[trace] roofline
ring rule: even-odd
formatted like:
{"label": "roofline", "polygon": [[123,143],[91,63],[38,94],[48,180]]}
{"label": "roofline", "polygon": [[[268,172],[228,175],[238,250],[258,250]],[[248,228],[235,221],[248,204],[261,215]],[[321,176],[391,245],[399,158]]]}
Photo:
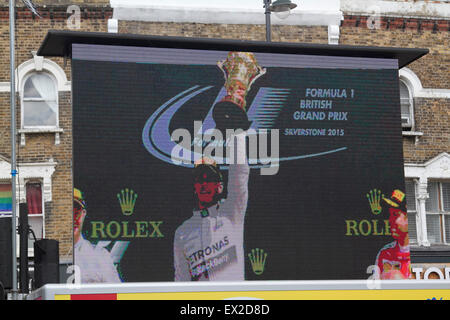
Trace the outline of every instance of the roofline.
{"label": "roofline", "polygon": [[112,33],[49,30],[36,55],[51,57],[71,57],[72,44],[76,43],[81,44],[113,45],[143,47],[153,47],[210,50],[277,53],[334,56],[398,59],[400,68],[405,66],[418,59],[428,53],[429,49],[417,48],[377,47],[321,44],[253,41],[204,38],[171,37],[167,36],[153,36],[132,34]]}

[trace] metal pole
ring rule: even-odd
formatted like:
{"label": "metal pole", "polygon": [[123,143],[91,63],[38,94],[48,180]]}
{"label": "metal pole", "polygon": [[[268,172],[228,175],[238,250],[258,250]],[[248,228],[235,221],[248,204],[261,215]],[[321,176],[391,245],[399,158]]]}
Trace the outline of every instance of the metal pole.
{"label": "metal pole", "polygon": [[28,270],[28,236],[29,232],[28,223],[28,216],[27,203],[19,203],[19,223],[18,228],[20,237],[19,238],[19,250],[20,254],[19,263],[19,274],[18,281],[19,285],[18,288],[20,293],[24,294],[28,294],[29,277]]}
{"label": "metal pole", "polygon": [[271,12],[270,10],[271,0],[264,0],[265,13],[266,21],[266,40],[267,42],[271,42],[271,22],[270,18]]}
{"label": "metal pole", "polygon": [[15,109],[16,99],[15,92],[16,94],[15,85],[15,0],[9,0],[9,10],[10,32],[10,98],[11,120],[11,173],[12,195],[12,299],[17,300],[17,269],[16,246],[16,173],[17,175],[16,166],[16,152],[15,148],[16,144],[16,134],[15,130],[16,124]]}

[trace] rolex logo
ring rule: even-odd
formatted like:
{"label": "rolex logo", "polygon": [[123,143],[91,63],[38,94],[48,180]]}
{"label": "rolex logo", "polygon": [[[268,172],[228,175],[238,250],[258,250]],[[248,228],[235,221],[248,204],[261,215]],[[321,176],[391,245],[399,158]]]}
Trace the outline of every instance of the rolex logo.
{"label": "rolex logo", "polygon": [[374,189],[372,190],[370,190],[370,191],[366,196],[369,202],[370,207],[373,214],[377,215],[381,213],[382,209],[381,205],[380,204],[380,199],[385,197],[382,195],[380,190]]}
{"label": "rolex logo", "polygon": [[251,253],[248,254],[251,264],[253,270],[256,275],[260,275],[263,273],[267,256],[267,252],[265,254],[263,249],[256,248],[251,250]]}
{"label": "rolex logo", "polygon": [[132,190],[126,188],[121,190],[121,192],[117,194],[117,197],[121,207],[122,213],[127,216],[132,215],[134,211],[134,208],[136,200],[138,195]]}

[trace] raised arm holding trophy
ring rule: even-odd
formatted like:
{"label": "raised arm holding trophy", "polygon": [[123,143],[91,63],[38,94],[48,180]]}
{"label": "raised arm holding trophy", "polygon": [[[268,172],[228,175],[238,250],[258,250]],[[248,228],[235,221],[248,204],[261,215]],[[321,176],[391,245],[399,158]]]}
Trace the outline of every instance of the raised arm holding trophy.
{"label": "raised arm holding trophy", "polygon": [[241,52],[230,52],[225,61],[219,61],[218,66],[224,72],[226,96],[214,106],[213,117],[217,129],[222,130],[231,129],[235,130],[240,129],[244,130],[232,136],[231,146],[237,151],[233,153],[233,159],[229,159],[227,195],[224,200],[224,190],[222,175],[218,166],[210,159],[203,158],[196,162],[194,170],[194,205],[193,216],[186,220],[176,229],[174,244],[174,259],[175,281],[222,281],[245,280],[244,229],[244,219],[247,208],[249,167],[247,163],[246,148],[246,131],[251,125],[246,112],[246,96],[253,82],[267,71],[258,65],[253,54]]}

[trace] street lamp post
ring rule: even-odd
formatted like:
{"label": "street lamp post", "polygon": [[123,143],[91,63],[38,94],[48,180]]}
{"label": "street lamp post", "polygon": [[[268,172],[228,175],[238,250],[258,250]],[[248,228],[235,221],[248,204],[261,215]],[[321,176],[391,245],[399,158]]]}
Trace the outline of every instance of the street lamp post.
{"label": "street lamp post", "polygon": [[271,41],[271,19],[270,21],[271,15],[270,17],[271,13],[270,8],[271,0],[263,0],[264,2],[265,13],[266,29],[266,41],[269,42]]}
{"label": "street lamp post", "polygon": [[11,121],[11,174],[12,196],[12,249],[12,299],[16,301],[17,295],[17,276],[16,231],[16,173],[17,175],[16,166],[16,143],[15,120],[16,122],[15,113],[15,109],[16,99],[15,95],[16,91],[15,86],[15,16],[15,0],[9,0],[9,11],[10,33],[10,99]]}
{"label": "street lamp post", "polygon": [[277,0],[272,3],[272,0],[263,0],[264,4],[266,21],[266,41],[269,42],[271,41],[271,12],[275,12],[279,18],[284,19],[289,15],[291,10],[297,7],[297,5],[289,0]]}

